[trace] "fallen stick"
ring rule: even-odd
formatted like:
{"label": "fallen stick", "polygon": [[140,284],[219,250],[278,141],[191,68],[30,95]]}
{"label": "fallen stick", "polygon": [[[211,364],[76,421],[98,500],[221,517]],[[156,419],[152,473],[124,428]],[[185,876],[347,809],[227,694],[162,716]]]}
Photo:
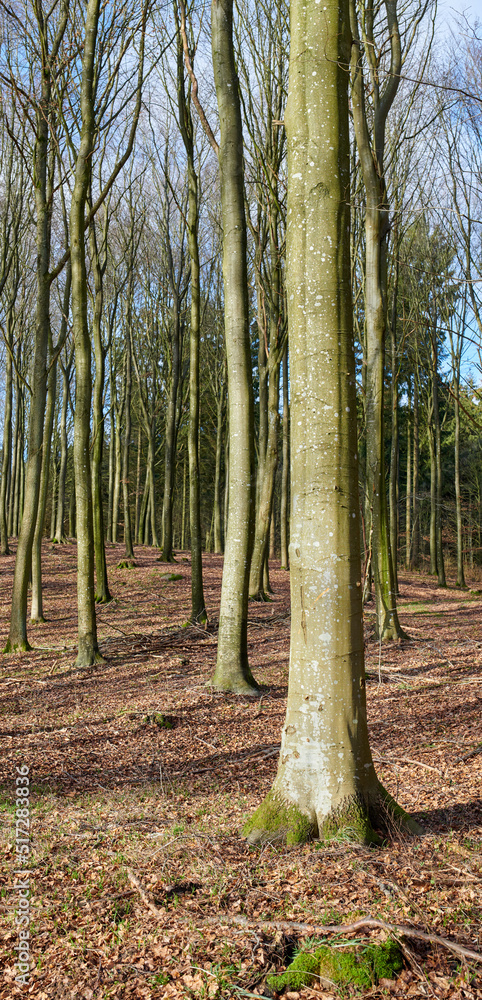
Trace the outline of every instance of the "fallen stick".
{"label": "fallen stick", "polygon": [[136,889],[145,905],[146,905],[152,914],[158,919],[165,919],[165,914],[150,900],[148,895],[141,883],[134,873],[129,869],[127,869],[127,873],[129,880],[135,889]]}
{"label": "fallen stick", "polygon": [[374,761],[386,763],[392,766],[395,766],[399,763],[403,763],[427,769],[433,771],[442,777],[442,772],[438,769],[421,761],[418,761],[404,757],[397,758],[394,762],[384,757],[378,757],[374,755],[373,756]]}
{"label": "fallen stick", "polygon": [[[424,932],[406,925],[386,923],[386,921],[368,916],[350,924],[330,925],[322,925],[289,921],[276,921],[254,920],[238,915],[224,916],[220,914],[214,917],[200,917],[191,915],[185,918],[176,913],[177,920],[202,923],[230,925],[235,924],[245,927],[259,927],[266,930],[280,930],[288,932],[296,931],[310,935],[317,934],[321,935],[330,934],[349,934],[365,928],[372,929],[382,929],[393,935],[403,936],[433,944],[437,944],[467,959],[477,962],[482,963],[482,954],[474,951],[438,935]],[[166,914],[159,910],[151,900],[139,880],[130,869],[126,870],[132,885],[136,888],[142,900],[157,919],[165,920]]]}
{"label": "fallen stick", "polygon": [[473,961],[482,963],[482,954],[435,934],[426,933],[405,925],[388,923],[380,919],[369,917],[363,918],[351,924],[329,925],[319,925],[286,921],[253,921],[241,916],[234,915],[228,918],[223,917],[210,919],[210,922],[220,922],[224,924],[232,922],[246,926],[258,926],[266,929],[291,931],[295,930],[304,933],[314,934],[351,933],[364,928],[374,929],[378,928],[386,930],[390,934],[408,937],[440,945],[453,952]]}

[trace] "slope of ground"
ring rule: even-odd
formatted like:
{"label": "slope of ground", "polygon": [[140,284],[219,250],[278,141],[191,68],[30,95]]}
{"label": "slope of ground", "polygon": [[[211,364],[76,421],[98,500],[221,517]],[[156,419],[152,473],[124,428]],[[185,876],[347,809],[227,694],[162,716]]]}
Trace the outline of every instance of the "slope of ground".
{"label": "slope of ground", "polygon": [[[1,844],[2,998],[26,995],[41,998],[230,998],[273,996],[265,982],[267,973],[285,969],[296,946],[319,940],[318,925],[349,923],[366,916],[403,924],[482,952],[482,746],[481,742],[482,666],[481,592],[438,589],[427,576],[401,576],[400,616],[412,641],[380,648],[373,638],[373,612],[366,610],[369,722],[374,757],[384,785],[426,827],[421,840],[394,840],[381,849],[371,850],[336,841],[288,849],[274,844],[252,850],[238,836],[243,820],[267,792],[274,776],[285,709],[289,652],[289,576],[272,565],[273,602],[250,605],[249,643],[251,667],[263,690],[257,700],[214,694],[207,685],[214,669],[222,558],[204,557],[206,600],[210,617],[209,631],[186,627],[190,598],[189,554],[179,553],[175,567],[160,563],[155,549],[136,549],[137,567],[118,570],[122,546],[108,548],[109,573],[114,602],[99,609],[99,640],[107,664],[88,670],[74,669],[76,632],[75,545],[44,546],[45,623],[30,628],[31,653],[0,656]],[[406,967],[398,977],[358,994],[346,987],[343,995],[326,979],[284,994],[291,1000],[344,996],[482,998],[482,967],[438,943],[405,939]],[[31,950],[34,967],[27,987],[15,984],[15,957],[14,824],[16,767],[27,764],[30,778],[31,902]],[[1,559],[0,594],[1,648],[7,637],[13,558]],[[357,930],[357,941],[383,938],[383,930]],[[168,580],[173,568],[181,580]]]}

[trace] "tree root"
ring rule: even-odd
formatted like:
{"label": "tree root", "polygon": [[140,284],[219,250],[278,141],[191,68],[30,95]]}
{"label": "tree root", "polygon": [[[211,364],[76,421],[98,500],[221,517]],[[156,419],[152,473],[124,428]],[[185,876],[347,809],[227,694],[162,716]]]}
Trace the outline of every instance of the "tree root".
{"label": "tree root", "polygon": [[[281,920],[277,921],[255,920],[237,914],[225,915],[220,914],[213,917],[196,917],[196,923],[229,926],[233,924],[249,928],[254,927],[269,931],[283,931],[289,933],[294,931],[312,936],[322,936],[329,934],[346,935],[365,929],[382,929],[392,936],[405,937],[438,945],[467,960],[482,964],[482,954],[434,933],[429,933],[407,925],[387,922],[369,915],[349,924],[327,925]],[[156,919],[165,920],[168,914],[157,907],[132,870],[127,869],[128,878],[144,903]],[[185,917],[176,913],[176,920],[193,924],[193,914]]]}

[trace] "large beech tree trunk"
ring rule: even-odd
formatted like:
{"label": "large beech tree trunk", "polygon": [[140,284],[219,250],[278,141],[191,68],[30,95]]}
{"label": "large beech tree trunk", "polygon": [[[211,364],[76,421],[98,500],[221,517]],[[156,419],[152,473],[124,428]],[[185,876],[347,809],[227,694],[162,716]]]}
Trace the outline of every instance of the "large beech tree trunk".
{"label": "large beech tree trunk", "polygon": [[225,316],[225,337],[228,375],[229,473],[228,521],[226,537],[218,639],[217,665],[212,681],[214,687],[239,693],[256,693],[257,687],[248,664],[247,641],[248,585],[253,535],[254,476],[254,424],[249,331],[249,316],[244,195],[242,124],[234,56],[232,26],[233,0],[212,0],[212,42],[213,64],[221,133],[219,156],[223,235],[223,265]]}
{"label": "large beech tree trunk", "polygon": [[322,7],[313,0],[291,0],[290,90],[285,118],[288,140],[287,290],[291,356],[291,539],[290,546],[292,619],[288,702],[277,775],[271,791],[244,829],[251,842],[283,836],[290,844],[341,827],[360,840],[374,839],[372,824],[379,824],[391,800],[378,781],[372,761],[367,730],[362,618],[355,373],[352,321],[349,226],[349,148],[347,74],[350,40],[346,2]]}

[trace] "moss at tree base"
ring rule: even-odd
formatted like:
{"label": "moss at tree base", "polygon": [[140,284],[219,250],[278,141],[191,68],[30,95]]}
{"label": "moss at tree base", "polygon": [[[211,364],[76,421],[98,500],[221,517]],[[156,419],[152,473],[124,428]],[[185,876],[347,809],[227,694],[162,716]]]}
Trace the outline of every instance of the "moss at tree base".
{"label": "moss at tree base", "polygon": [[250,844],[278,841],[284,842],[288,845],[298,844],[314,838],[324,841],[345,840],[377,847],[382,844],[384,835],[402,831],[418,835],[423,834],[423,829],[396,802],[379,783],[377,797],[366,803],[361,797],[353,798],[342,804],[317,824],[315,819],[302,812],[293,804],[287,803],[272,789],[244,826],[242,834]]}
{"label": "moss at tree base", "polygon": [[311,819],[300,811],[295,806],[284,803],[271,790],[265,798],[253,815],[244,826],[242,833],[251,844],[269,841],[281,840],[290,845],[302,843],[312,838],[316,833],[316,829]]}
{"label": "moss at tree base", "polygon": [[320,840],[345,840],[368,845],[380,845],[382,841],[372,824],[371,811],[364,802],[355,799],[335,810],[323,821],[318,834]]}
{"label": "moss at tree base", "polygon": [[8,640],[5,647],[3,651],[5,654],[17,652],[27,652],[32,650],[32,647],[27,639],[16,642],[12,642],[11,640]]}
{"label": "moss at tree base", "polygon": [[381,944],[369,945],[363,949],[346,949],[340,950],[325,944],[312,953],[300,952],[282,975],[269,975],[266,980],[268,985],[278,992],[286,988],[296,989],[319,980],[328,980],[342,986],[351,984],[361,988],[373,987],[381,979],[393,979],[403,968],[402,952],[394,941],[390,940]]}

